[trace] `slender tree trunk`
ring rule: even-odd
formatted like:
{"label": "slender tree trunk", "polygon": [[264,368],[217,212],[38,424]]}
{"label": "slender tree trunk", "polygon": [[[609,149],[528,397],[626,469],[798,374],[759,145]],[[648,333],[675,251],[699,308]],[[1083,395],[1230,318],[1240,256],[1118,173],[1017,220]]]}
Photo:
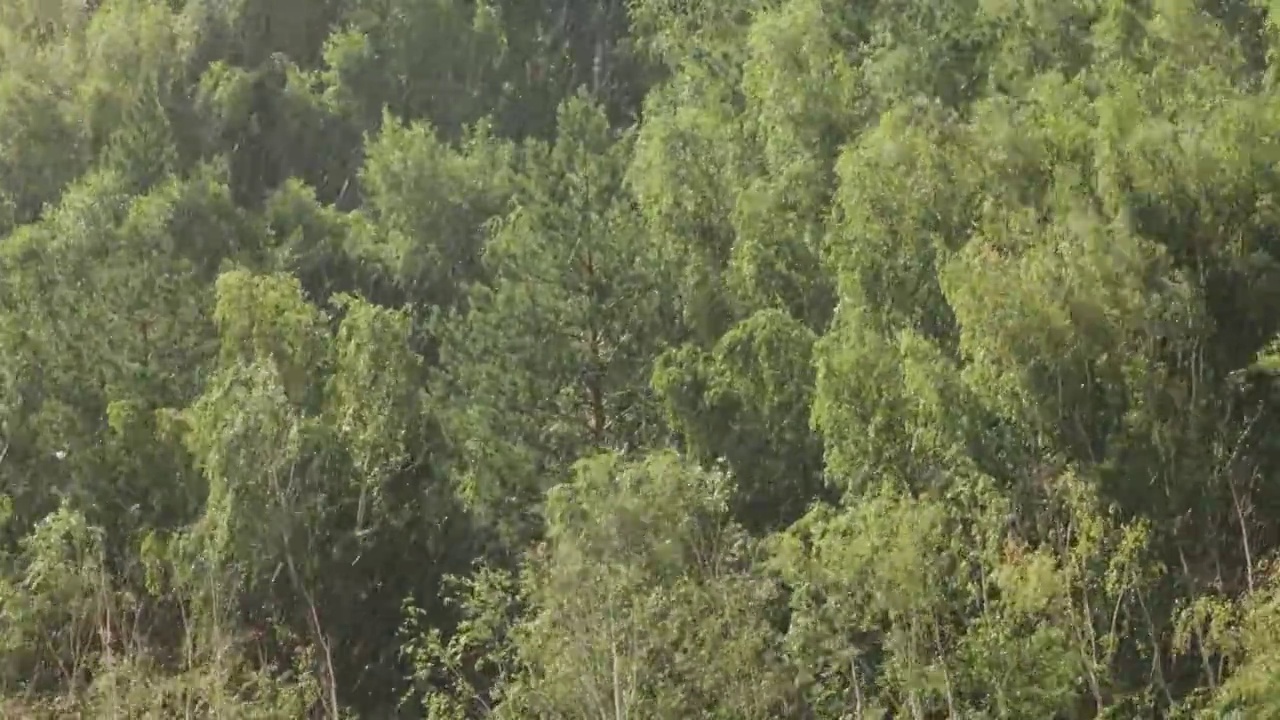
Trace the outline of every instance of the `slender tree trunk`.
{"label": "slender tree trunk", "polygon": [[864,713],[864,702],[860,674],[858,668],[858,661],[856,657],[850,661],[852,692],[853,690],[854,712],[854,716],[855,720],[861,720]]}
{"label": "slender tree trunk", "polygon": [[1250,540],[1246,515],[1241,497],[1233,478],[1229,478],[1228,483],[1231,492],[1234,508],[1239,526],[1241,541],[1245,560],[1246,582],[1248,591],[1252,593],[1255,589],[1253,563]]}

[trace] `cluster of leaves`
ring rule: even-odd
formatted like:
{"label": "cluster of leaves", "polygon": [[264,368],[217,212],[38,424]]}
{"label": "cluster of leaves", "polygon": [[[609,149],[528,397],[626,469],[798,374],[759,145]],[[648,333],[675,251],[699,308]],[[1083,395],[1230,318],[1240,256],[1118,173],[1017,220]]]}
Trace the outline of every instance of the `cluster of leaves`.
{"label": "cluster of leaves", "polygon": [[1280,348],[1280,266],[1280,10],[1264,0],[232,0],[9,0],[0,4],[0,713],[6,717],[918,718],[1272,717],[1280,706],[1280,497],[1280,411],[1275,386]]}

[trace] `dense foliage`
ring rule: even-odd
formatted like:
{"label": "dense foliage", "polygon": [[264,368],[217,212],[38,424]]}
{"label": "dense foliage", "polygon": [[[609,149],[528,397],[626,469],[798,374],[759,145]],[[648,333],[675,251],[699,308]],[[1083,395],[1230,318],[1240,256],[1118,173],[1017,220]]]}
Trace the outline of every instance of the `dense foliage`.
{"label": "dense foliage", "polygon": [[0,715],[6,717],[575,719],[1280,717],[1280,401],[1280,4],[1259,0],[5,0],[0,3]]}

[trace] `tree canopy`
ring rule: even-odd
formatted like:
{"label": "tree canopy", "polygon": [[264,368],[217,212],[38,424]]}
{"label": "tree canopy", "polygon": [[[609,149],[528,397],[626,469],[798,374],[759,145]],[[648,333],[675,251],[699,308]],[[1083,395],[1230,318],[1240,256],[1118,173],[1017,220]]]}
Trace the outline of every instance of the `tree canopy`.
{"label": "tree canopy", "polygon": [[1280,717],[1280,191],[1280,4],[1251,0],[6,0],[0,3],[0,716],[18,718],[845,719]]}

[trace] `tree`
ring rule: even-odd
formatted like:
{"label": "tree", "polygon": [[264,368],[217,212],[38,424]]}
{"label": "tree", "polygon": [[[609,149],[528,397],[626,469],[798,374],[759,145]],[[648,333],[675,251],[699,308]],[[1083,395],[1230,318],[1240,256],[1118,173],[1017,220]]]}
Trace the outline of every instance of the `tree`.
{"label": "tree", "polygon": [[561,478],[577,458],[595,451],[639,446],[663,432],[655,403],[645,384],[667,328],[668,300],[663,294],[663,262],[638,227],[632,205],[622,185],[628,142],[613,138],[603,113],[584,99],[574,99],[561,108],[559,135],[554,145],[532,142],[525,145],[515,209],[496,222],[483,258],[486,281],[470,286],[466,312],[449,315],[441,326],[441,391],[451,402],[441,413],[455,454],[463,493],[505,533],[515,533],[518,548],[536,525],[541,492]]}

